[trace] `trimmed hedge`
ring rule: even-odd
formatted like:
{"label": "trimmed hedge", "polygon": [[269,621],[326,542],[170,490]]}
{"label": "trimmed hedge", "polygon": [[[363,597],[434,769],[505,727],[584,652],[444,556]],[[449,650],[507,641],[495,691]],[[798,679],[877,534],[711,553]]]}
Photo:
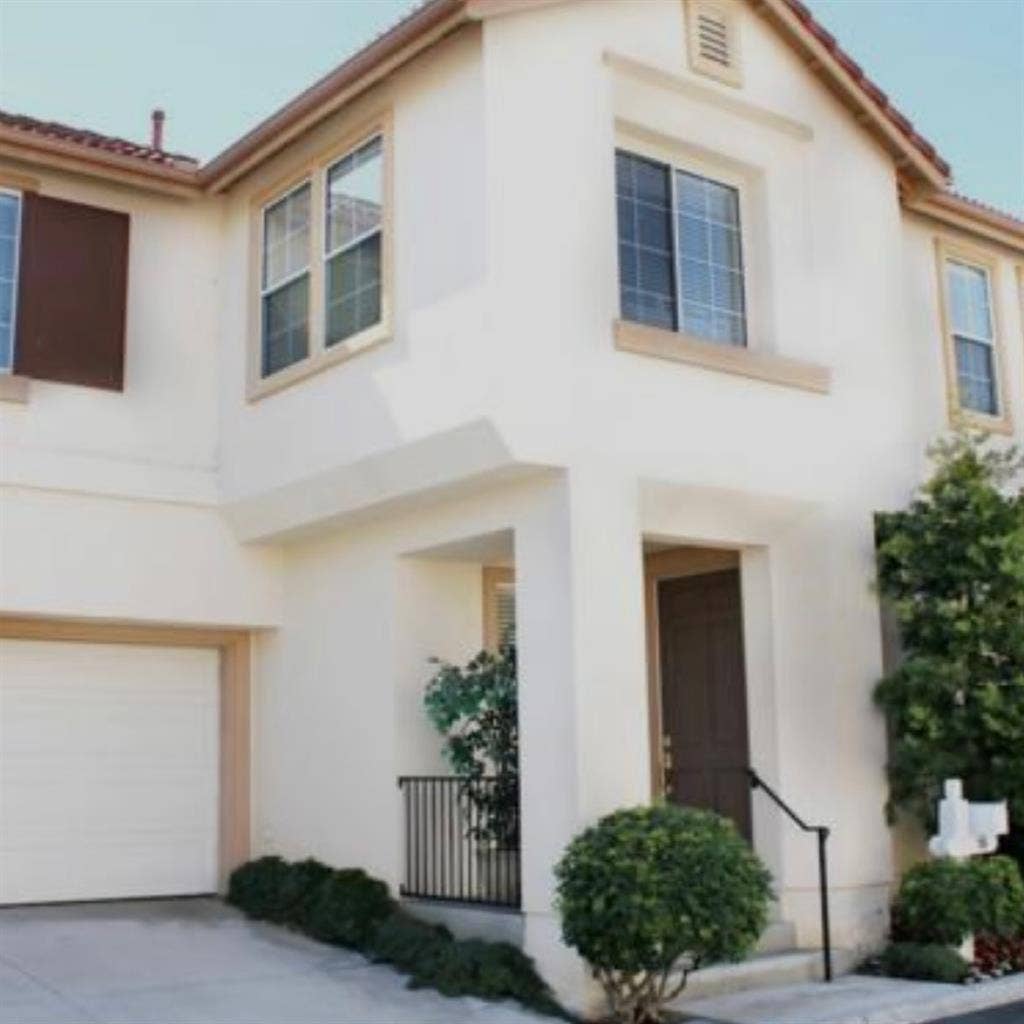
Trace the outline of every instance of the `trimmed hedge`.
{"label": "trimmed hedge", "polygon": [[1024,880],[1015,860],[1007,856],[990,856],[969,861],[973,925],[976,932],[1004,939],[1024,938]]}
{"label": "trimmed hedge", "polygon": [[946,945],[911,943],[893,943],[884,950],[880,958],[881,971],[888,977],[916,980],[952,983],[962,983],[969,974],[969,965],[955,950]]}
{"label": "trimmed hedge", "polygon": [[401,909],[390,896],[386,885],[360,869],[335,870],[312,859],[291,864],[278,857],[265,857],[237,868],[229,880],[227,901],[252,918],[290,926],[321,941],[360,951],[376,962],[388,964],[409,977],[410,988],[432,988],[448,996],[473,996],[489,1000],[513,999],[530,1009],[553,1016],[566,1016],[535,969],[532,960],[511,944],[455,939],[447,928],[421,921]]}

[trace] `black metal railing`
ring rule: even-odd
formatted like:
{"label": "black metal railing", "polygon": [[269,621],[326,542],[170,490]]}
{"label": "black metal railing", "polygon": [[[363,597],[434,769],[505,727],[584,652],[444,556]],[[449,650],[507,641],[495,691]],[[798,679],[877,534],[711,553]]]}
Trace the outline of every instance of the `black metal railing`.
{"label": "black metal railing", "polygon": [[484,778],[469,780],[451,776],[403,776],[397,780],[401,790],[405,840],[404,879],[400,887],[400,895],[433,900],[519,908],[521,892],[518,785],[514,778]]}
{"label": "black metal railing", "polygon": [[819,885],[824,977],[827,982],[831,982],[833,978],[830,931],[826,845],[830,832],[829,827],[818,825],[809,825],[764,781],[754,769],[748,767],[747,771],[752,790],[760,789],[803,831],[816,833],[818,850]]}

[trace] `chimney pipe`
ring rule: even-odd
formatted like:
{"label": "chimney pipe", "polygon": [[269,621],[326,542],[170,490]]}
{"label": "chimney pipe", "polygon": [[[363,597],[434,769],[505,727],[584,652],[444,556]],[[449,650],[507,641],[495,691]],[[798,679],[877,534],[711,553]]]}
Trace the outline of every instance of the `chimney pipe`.
{"label": "chimney pipe", "polygon": [[151,116],[151,148],[157,151],[163,151],[163,133],[165,118],[165,112],[161,109],[153,109]]}

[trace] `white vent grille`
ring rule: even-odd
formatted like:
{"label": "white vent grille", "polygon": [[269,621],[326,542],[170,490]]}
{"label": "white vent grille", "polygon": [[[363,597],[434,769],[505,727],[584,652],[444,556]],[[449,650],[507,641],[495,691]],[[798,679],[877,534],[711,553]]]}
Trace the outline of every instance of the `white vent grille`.
{"label": "white vent grille", "polygon": [[687,22],[687,43],[690,65],[693,70],[727,84],[738,87],[742,85],[739,39],[739,23],[742,17],[742,6],[738,0],[686,0]]}
{"label": "white vent grille", "polygon": [[730,68],[732,61],[728,25],[722,17],[705,9],[701,9],[698,14],[697,21],[698,48],[700,56],[725,68]]}

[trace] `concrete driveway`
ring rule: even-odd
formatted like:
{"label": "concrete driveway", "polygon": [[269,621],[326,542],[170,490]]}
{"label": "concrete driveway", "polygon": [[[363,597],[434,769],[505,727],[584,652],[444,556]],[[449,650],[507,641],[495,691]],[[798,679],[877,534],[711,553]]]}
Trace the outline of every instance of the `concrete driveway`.
{"label": "concrete driveway", "polygon": [[474,999],[448,999],[434,992],[406,990],[405,979],[387,967],[371,964],[358,955],[321,945],[276,927],[249,922],[213,898],[0,909],[0,1024],[393,1024],[535,1024],[544,1020],[509,1003],[494,1004]]}

